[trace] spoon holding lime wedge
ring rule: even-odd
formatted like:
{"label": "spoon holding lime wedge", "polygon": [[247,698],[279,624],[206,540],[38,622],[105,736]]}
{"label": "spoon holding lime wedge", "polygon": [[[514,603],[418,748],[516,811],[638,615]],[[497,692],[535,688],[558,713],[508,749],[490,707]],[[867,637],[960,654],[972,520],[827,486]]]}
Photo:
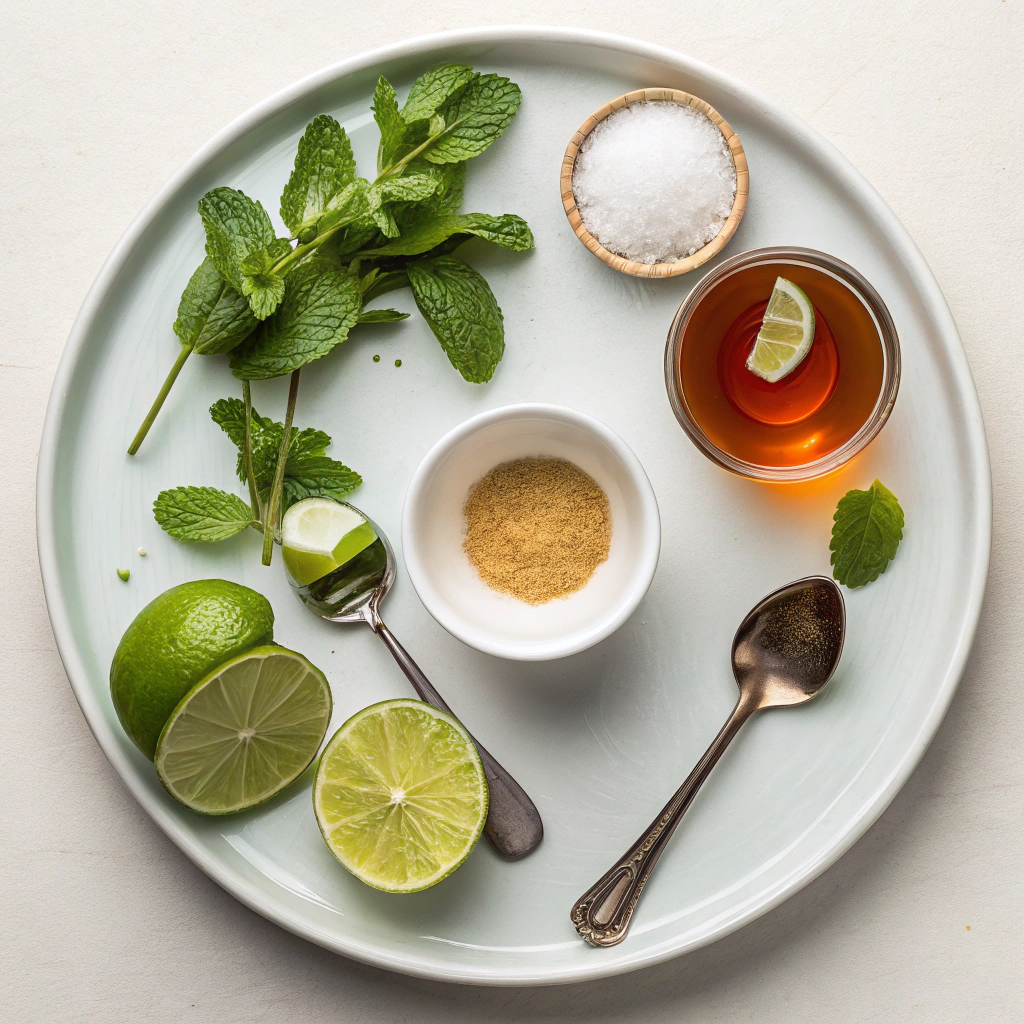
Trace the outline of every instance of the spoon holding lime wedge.
{"label": "spoon holding lime wedge", "polygon": [[[396,578],[396,559],[386,536],[373,521],[351,505],[321,498],[308,498],[290,507],[282,520],[282,554],[290,582],[305,605],[321,617],[335,623],[366,623],[388,648],[422,701],[455,718],[452,711],[413,659],[381,620],[379,605]],[[543,838],[543,824],[535,805],[523,789],[474,737],[489,788],[489,807],[484,833],[498,854],[515,860],[533,851]]]}

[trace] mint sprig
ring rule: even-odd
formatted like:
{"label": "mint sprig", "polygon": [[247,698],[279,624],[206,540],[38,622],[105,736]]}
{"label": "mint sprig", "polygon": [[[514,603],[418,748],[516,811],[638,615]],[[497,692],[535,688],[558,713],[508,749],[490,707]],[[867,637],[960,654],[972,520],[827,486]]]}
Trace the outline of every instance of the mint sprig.
{"label": "mint sprig", "polygon": [[[136,453],[190,354],[230,353],[232,373],[243,380],[244,406],[250,402],[250,381],[291,374],[285,420],[271,428],[254,413],[241,419],[240,469],[250,495],[250,523],[264,532],[264,562],[270,564],[273,535],[285,507],[299,495],[347,493],[359,478],[320,451],[310,452],[300,468],[292,443],[308,432],[292,430],[301,367],[320,359],[342,343],[357,324],[389,323],[409,316],[405,312],[365,308],[380,294],[411,286],[416,304],[455,367],[468,382],[483,383],[491,378],[504,350],[503,317],[491,289],[476,271],[450,254],[467,239],[477,237],[514,252],[533,248],[533,237],[525,221],[513,215],[458,214],[465,187],[466,161],[482,153],[505,132],[521,103],[520,89],[505,77],[475,73],[468,65],[450,63],[434,66],[416,80],[402,106],[392,85],[381,76],[374,90],[373,113],[381,134],[375,180],[359,177],[346,131],[326,113],[311,120],[298,144],[294,166],[280,198],[280,214],[290,238],[279,237],[264,205],[235,188],[215,187],[199,201],[208,255],[185,287],[174,328],[182,343],[179,355],[128,451]],[[161,505],[164,522],[189,534],[214,534],[242,522],[241,513],[208,488],[179,489]]]}
{"label": "mint sprig", "polygon": [[837,503],[830,547],[834,578],[840,583],[851,588],[857,588],[873,581],[884,572],[895,555],[903,536],[904,512],[895,496],[877,478],[867,490],[851,490]]}
{"label": "mint sprig", "polygon": [[[161,491],[154,503],[154,517],[162,528],[177,539],[199,542],[211,542],[226,539],[250,527],[265,529],[258,510],[267,508],[273,488],[285,425],[261,416],[250,406],[249,430],[247,434],[245,402],[234,398],[217,400],[211,407],[210,415],[238,449],[237,474],[243,483],[252,480],[258,500],[248,504],[238,495],[211,487],[186,486]],[[310,497],[322,497],[342,500],[362,483],[360,474],[325,454],[332,437],[314,428],[290,431],[282,484],[282,514],[294,502]]]}

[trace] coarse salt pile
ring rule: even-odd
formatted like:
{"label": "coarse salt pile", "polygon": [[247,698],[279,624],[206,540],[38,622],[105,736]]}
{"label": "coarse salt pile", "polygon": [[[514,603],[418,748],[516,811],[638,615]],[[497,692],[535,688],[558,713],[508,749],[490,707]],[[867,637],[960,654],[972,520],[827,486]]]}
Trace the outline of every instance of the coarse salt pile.
{"label": "coarse salt pile", "polygon": [[585,139],[576,158],[572,186],[578,210],[588,231],[607,249],[636,262],[650,264],[676,261],[691,255],[719,234],[732,209],[737,185],[736,168],[727,142],[715,124],[699,110],[670,101],[644,101],[624,107],[603,119]]}

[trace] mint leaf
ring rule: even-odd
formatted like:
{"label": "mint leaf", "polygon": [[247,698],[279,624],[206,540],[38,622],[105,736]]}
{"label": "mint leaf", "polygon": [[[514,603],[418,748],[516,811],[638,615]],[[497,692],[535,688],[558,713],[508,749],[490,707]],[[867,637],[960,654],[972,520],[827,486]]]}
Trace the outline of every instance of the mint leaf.
{"label": "mint leaf", "polygon": [[374,92],[372,108],[380,133],[377,168],[379,175],[392,164],[398,151],[405,142],[407,127],[398,107],[395,90],[382,75],[378,80]]}
{"label": "mint leaf", "polygon": [[400,237],[380,247],[362,251],[359,256],[370,258],[417,255],[428,251],[453,236],[463,236],[460,241],[474,235],[511,250],[520,251],[531,249],[535,243],[532,234],[525,220],[515,215],[508,214],[498,217],[482,214],[456,214],[438,216],[422,219],[402,233]]}
{"label": "mint leaf", "polygon": [[324,212],[317,225],[317,230],[321,232],[342,227],[354,223],[360,219],[368,216],[370,207],[370,184],[366,179],[358,178],[329,199],[324,209]]}
{"label": "mint leaf", "polygon": [[440,114],[444,121],[443,132],[423,154],[426,160],[437,164],[458,162],[478,156],[503,134],[512,120],[521,102],[521,92],[518,86],[506,78],[493,74],[477,76],[461,93],[441,109]]}
{"label": "mint leaf", "polygon": [[420,209],[433,214],[452,214],[457,212],[463,200],[466,177],[466,162],[462,161],[456,163],[434,164],[417,158],[407,165],[408,172],[419,173],[422,165],[425,173],[430,173],[436,180],[435,194],[423,203]]}
{"label": "mint leaf", "polygon": [[481,383],[489,381],[504,351],[503,317],[492,292],[484,278],[462,261],[449,256],[411,262],[406,269],[417,305],[454,366],[467,381]]}
{"label": "mint leaf", "polygon": [[377,309],[364,311],[360,313],[357,322],[361,324],[376,323],[386,323],[399,321],[408,318],[410,314],[406,313],[400,312],[392,308],[386,309]]}
{"label": "mint leaf", "polygon": [[[219,399],[211,406],[209,411],[212,419],[224,431],[235,446],[240,449],[244,448],[245,436],[244,403],[239,399],[235,398]],[[260,422],[260,418],[253,409],[253,420],[254,428]],[[244,470],[240,461],[239,476],[244,482]]]}
{"label": "mint leaf", "polygon": [[285,297],[275,312],[243,347],[236,348],[230,361],[234,375],[242,379],[266,379],[288,373],[325,355],[346,338],[360,311],[362,298],[357,280],[324,260],[314,260],[296,270],[289,278]]}
{"label": "mint leaf", "polygon": [[447,102],[475,77],[472,68],[466,65],[451,63],[445,63],[431,68],[416,80],[411,88],[405,104],[401,112],[404,121],[409,124],[419,120],[429,120],[441,106]]}
{"label": "mint leaf", "polygon": [[193,274],[182,294],[173,328],[182,343],[200,354],[216,354],[230,351],[251,333],[258,324],[246,299],[225,280],[208,257],[200,265]]}
{"label": "mint leaf", "polygon": [[372,188],[378,189],[382,199],[394,201],[413,202],[419,202],[426,199],[434,193],[437,187],[437,179],[428,174],[406,174],[402,176],[387,179]]}
{"label": "mint leaf", "polygon": [[154,502],[153,510],[156,521],[170,535],[182,540],[206,542],[223,540],[240,532],[255,522],[248,504],[236,495],[213,488],[189,486],[162,491]]}
{"label": "mint leaf", "polygon": [[313,456],[294,456],[290,447],[284,483],[284,504],[285,510],[293,503],[309,497],[323,497],[341,501],[363,482],[360,475],[337,461],[323,455]]}
{"label": "mint leaf", "polygon": [[241,294],[244,274],[241,268],[242,261],[253,251],[269,247],[275,240],[275,234],[269,217],[260,203],[249,199],[243,192],[225,187],[218,187],[207,193],[199,202],[199,210],[206,232],[206,248],[207,254],[223,277]]}
{"label": "mint leaf", "polygon": [[264,320],[272,314],[283,298],[285,293],[284,277],[273,269],[278,260],[292,250],[290,246],[284,239],[275,239],[270,247],[261,248],[250,253],[239,263],[242,274],[242,293],[247,299],[253,314],[260,320]]}
{"label": "mint leaf", "polygon": [[886,570],[889,562],[894,558],[903,535],[904,513],[896,497],[877,478],[868,490],[850,490],[838,503],[834,518],[831,543],[833,574],[838,582],[852,588],[860,587],[873,581]]}
{"label": "mint leaf", "polygon": [[350,142],[345,131],[334,118],[326,114],[320,114],[308,124],[299,143],[293,171],[282,194],[280,211],[282,219],[295,236],[305,229],[314,226],[325,211],[331,199],[355,180],[355,165]]}

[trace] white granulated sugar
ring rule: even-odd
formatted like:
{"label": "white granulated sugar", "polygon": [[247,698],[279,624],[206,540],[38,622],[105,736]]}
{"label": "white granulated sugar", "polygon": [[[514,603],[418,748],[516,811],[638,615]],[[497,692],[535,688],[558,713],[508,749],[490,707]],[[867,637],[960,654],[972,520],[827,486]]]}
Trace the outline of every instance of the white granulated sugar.
{"label": "white granulated sugar", "polygon": [[572,183],[576,203],[587,230],[608,250],[634,261],[649,264],[675,261],[691,255],[718,235],[732,209],[736,188],[736,169],[727,143],[715,124],[699,110],[669,101],[645,101],[622,108],[603,119],[585,139],[576,159]]}

